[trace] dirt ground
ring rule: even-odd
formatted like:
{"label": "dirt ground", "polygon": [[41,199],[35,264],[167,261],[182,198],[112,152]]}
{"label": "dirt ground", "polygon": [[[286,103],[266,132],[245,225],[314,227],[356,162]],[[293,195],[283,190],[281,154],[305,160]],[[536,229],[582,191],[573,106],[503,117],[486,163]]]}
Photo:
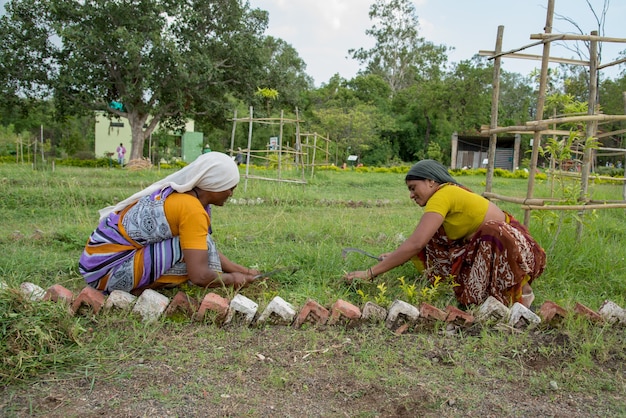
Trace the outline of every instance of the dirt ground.
{"label": "dirt ground", "polygon": [[[480,337],[414,333],[398,335],[381,328],[295,330],[289,327],[269,327],[264,329],[220,332],[200,327],[189,327],[182,330],[165,328],[146,344],[145,350],[126,352],[123,343],[95,367],[76,368],[66,375],[49,374],[27,384],[4,387],[0,410],[4,417],[275,417],[611,417],[626,416],[626,371],[621,352],[589,368],[589,375],[572,376],[571,381],[565,381],[568,358],[562,355],[549,358],[541,354],[567,343],[567,338],[557,334],[538,334],[528,349],[506,356],[486,347]],[[590,387],[590,380],[602,382],[602,387]]]}

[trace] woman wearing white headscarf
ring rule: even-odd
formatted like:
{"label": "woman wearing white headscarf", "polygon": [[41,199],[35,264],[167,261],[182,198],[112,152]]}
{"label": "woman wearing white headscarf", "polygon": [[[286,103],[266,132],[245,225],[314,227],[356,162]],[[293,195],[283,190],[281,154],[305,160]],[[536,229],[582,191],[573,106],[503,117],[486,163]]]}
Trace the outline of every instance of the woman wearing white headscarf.
{"label": "woman wearing white headscarf", "polygon": [[227,155],[216,151],[199,156],[194,162],[115,205],[100,210],[100,223],[90,237],[79,261],[79,270],[89,285],[106,293],[116,290],[138,293],[147,288],[173,287],[188,281],[201,287],[231,286],[241,287],[252,281],[259,271],[242,266],[230,260],[218,251],[211,237],[210,205],[222,206],[233,193],[239,181],[238,165]]}

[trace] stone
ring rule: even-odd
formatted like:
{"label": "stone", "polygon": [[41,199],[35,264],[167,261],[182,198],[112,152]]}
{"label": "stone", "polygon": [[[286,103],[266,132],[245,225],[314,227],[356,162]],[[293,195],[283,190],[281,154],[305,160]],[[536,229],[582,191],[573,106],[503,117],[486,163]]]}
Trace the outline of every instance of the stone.
{"label": "stone", "polygon": [[611,301],[605,300],[598,312],[607,322],[613,324],[618,322],[622,324],[626,324],[626,310],[621,307],[615,303]]}
{"label": "stone", "polygon": [[81,308],[86,307],[92,310],[93,314],[97,315],[100,310],[105,302],[105,295],[98,290],[89,286],[85,286],[74,300],[71,307],[71,311],[74,315],[80,312]]}
{"label": "stone", "polygon": [[216,320],[221,323],[226,317],[228,313],[230,304],[229,300],[211,292],[206,295],[201,302],[200,306],[192,318],[196,321],[200,321],[204,320],[207,311],[216,312]]}
{"label": "stone", "polygon": [[509,325],[517,328],[541,323],[541,318],[529,309],[522,304],[516,301],[512,307],[510,312],[510,316],[508,322]]}
{"label": "stone", "polygon": [[258,308],[258,304],[246,297],[238,293],[230,302],[228,313],[224,321],[224,325],[231,323],[235,317],[243,315],[245,325],[250,325],[254,319]]}
{"label": "stone", "polygon": [[135,314],[139,314],[142,318],[144,322],[153,322],[159,319],[169,304],[169,298],[152,289],[146,289],[140,295],[134,305],[131,312]]}
{"label": "stone", "polygon": [[364,321],[375,322],[384,322],[386,318],[388,313],[386,309],[380,306],[373,302],[369,301],[365,303],[362,309],[361,319]]}
{"label": "stone", "polygon": [[352,304],[343,300],[339,299],[331,306],[331,313],[328,322],[329,325],[335,325],[343,318],[348,322],[352,321],[357,320],[361,317],[361,312],[359,308]]}
{"label": "stone", "polygon": [[48,301],[59,302],[59,301],[71,304],[74,298],[74,296],[72,292],[61,285],[55,284],[47,289],[43,297],[43,301]]}
{"label": "stone", "polygon": [[296,329],[297,328],[301,327],[305,322],[310,321],[320,325],[324,325],[327,321],[330,315],[329,311],[317,302],[311,299],[308,299],[296,318],[293,325]]}
{"label": "stone", "polygon": [[45,293],[44,289],[37,285],[29,282],[25,282],[20,285],[20,289],[23,295],[27,298],[32,301],[41,301],[44,297]]}
{"label": "stone", "polygon": [[130,311],[130,310],[137,299],[137,297],[127,292],[120,290],[113,290],[109,295],[103,307],[104,311],[108,311],[114,308],[124,311]]}
{"label": "stone", "polygon": [[280,296],[275,296],[268,304],[257,320],[257,324],[263,324],[273,319],[273,324],[279,324],[290,325],[293,321],[296,315],[295,307],[289,303],[283,300]]}
{"label": "stone", "polygon": [[414,322],[419,318],[419,312],[418,308],[406,302],[399,300],[395,300],[390,306],[386,320],[386,325],[388,329],[393,329],[398,322],[404,321],[409,323]]}
{"label": "stone", "polygon": [[480,307],[477,316],[477,320],[480,322],[486,322],[492,320],[499,322],[508,320],[510,313],[509,307],[507,307],[494,297],[490,295]]}

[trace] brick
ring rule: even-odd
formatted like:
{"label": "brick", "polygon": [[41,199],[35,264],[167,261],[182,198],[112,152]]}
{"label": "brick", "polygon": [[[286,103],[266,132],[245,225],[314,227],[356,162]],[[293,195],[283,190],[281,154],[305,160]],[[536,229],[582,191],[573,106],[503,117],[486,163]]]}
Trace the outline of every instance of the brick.
{"label": "brick", "polygon": [[565,318],[568,314],[567,310],[552,301],[545,301],[541,306],[539,310],[539,316],[546,322],[551,322]]}
{"label": "brick", "polygon": [[603,320],[602,316],[597,313],[589,308],[577,302],[574,309],[574,312],[584,316],[586,317],[590,320],[594,322],[603,322]]}
{"label": "brick", "polygon": [[395,335],[401,335],[408,331],[409,328],[411,324],[410,322],[405,322],[405,323],[401,325],[398,327],[393,331]]}
{"label": "brick", "polygon": [[530,325],[539,324],[541,321],[540,317],[533,312],[521,303],[517,302],[513,304],[508,322],[510,326],[517,328],[524,327]]}
{"label": "brick", "polygon": [[130,293],[120,290],[113,290],[108,296],[104,304],[103,309],[106,311],[116,308],[123,311],[130,311],[137,299],[137,296],[135,296]]}
{"label": "brick", "polygon": [[51,301],[56,302],[61,301],[66,303],[71,304],[74,299],[74,296],[72,292],[66,288],[58,284],[55,284],[47,289],[43,297],[43,301]]}
{"label": "brick", "polygon": [[20,289],[23,295],[32,301],[40,301],[44,298],[45,293],[44,289],[39,286],[29,282],[25,282],[20,285]]}
{"label": "brick", "polygon": [[329,311],[314,300],[308,299],[296,318],[293,325],[294,327],[298,328],[304,324],[308,320],[320,325],[322,325],[326,323],[330,315]]}
{"label": "brick", "polygon": [[362,321],[379,322],[384,322],[388,314],[387,310],[373,302],[367,301],[363,307],[361,317]]}
{"label": "brick", "polygon": [[144,322],[152,322],[158,320],[169,304],[169,298],[152,289],[146,289],[141,293],[132,309],[132,313],[139,314],[142,318]]}
{"label": "brick", "polygon": [[258,304],[246,297],[240,294],[236,294],[230,302],[228,313],[224,322],[225,325],[231,323],[235,316],[239,316],[243,315],[244,319],[244,323],[247,325],[251,324],[256,314],[258,308]]}
{"label": "brick", "polygon": [[406,302],[399,300],[395,300],[390,306],[386,320],[386,324],[387,328],[392,329],[395,327],[397,323],[403,321],[411,323],[416,321],[420,315],[419,310],[415,306],[411,305]]}
{"label": "brick", "polygon": [[202,321],[205,316],[207,311],[211,311],[217,313],[217,321],[223,321],[226,317],[228,313],[230,303],[228,299],[222,297],[215,293],[208,293],[202,300],[198,309],[192,318],[197,321]]}
{"label": "brick", "polygon": [[427,303],[422,303],[419,310],[420,312],[420,317],[427,319],[443,321],[446,321],[448,313],[434,306]]}
{"label": "brick", "polygon": [[170,316],[174,315],[179,312],[188,317],[191,318],[198,308],[199,303],[196,299],[189,296],[183,291],[179,291],[170,302],[166,309],[164,313],[165,316]]}
{"label": "brick", "polygon": [[453,306],[449,305],[445,308],[448,315],[446,319],[447,322],[454,323],[461,325],[471,325],[474,321],[474,316]]}
{"label": "brick", "polygon": [[504,321],[508,320],[510,313],[510,309],[501,302],[492,296],[489,296],[481,306],[479,309],[477,317],[478,321],[482,322],[486,322],[490,320],[500,321]]}
{"label": "brick", "polygon": [[359,308],[350,303],[340,299],[338,299],[331,307],[331,312],[330,317],[328,321],[329,325],[334,325],[338,323],[342,319],[340,318],[344,318],[349,322],[353,320],[358,320],[361,316],[361,312]]}
{"label": "brick", "polygon": [[91,309],[94,314],[98,314],[105,302],[105,295],[101,292],[87,285],[79,294],[73,302],[72,305],[71,310],[73,314],[77,314],[82,307],[87,307]]}
{"label": "brick", "polygon": [[273,320],[272,324],[278,324],[291,325],[296,314],[295,308],[290,304],[277,295],[270,302],[256,321],[259,325],[267,322]]}

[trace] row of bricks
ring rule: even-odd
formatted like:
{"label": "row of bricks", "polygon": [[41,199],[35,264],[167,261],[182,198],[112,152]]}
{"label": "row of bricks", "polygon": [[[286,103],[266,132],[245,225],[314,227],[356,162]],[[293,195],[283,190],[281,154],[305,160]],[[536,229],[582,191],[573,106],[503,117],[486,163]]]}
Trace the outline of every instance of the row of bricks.
{"label": "row of bricks", "polygon": [[[216,321],[225,326],[239,316],[244,324],[277,323],[299,327],[306,323],[335,325],[340,322],[376,321],[385,322],[386,326],[398,333],[404,332],[419,319],[444,321],[459,326],[467,326],[476,320],[480,322],[504,322],[513,327],[520,328],[545,322],[549,323],[567,317],[568,311],[554,302],[546,301],[537,313],[516,302],[510,309],[491,296],[479,308],[475,316],[450,305],[444,310],[423,302],[419,308],[400,300],[395,300],[388,310],[368,301],[362,309],[344,300],[338,300],[328,309],[310,298],[297,313],[295,307],[278,296],[269,302],[262,313],[257,316],[258,304],[239,293],[229,300],[214,293],[208,293],[201,302],[179,291],[171,301],[164,295],[152,290],[146,290],[138,297],[119,290],[114,291],[108,296],[90,287],[86,287],[75,297],[71,291],[57,284],[45,291],[32,283],[22,283],[21,292],[34,300],[64,301],[69,304],[71,313],[76,314],[87,309],[98,315],[101,309],[108,310],[113,308],[132,311],[142,317],[144,321],[156,320],[163,315],[172,316],[179,312],[197,321],[203,321],[207,312],[214,312]],[[597,323],[609,323],[626,325],[626,310],[611,301],[605,301],[597,313],[578,302],[572,311]]]}

